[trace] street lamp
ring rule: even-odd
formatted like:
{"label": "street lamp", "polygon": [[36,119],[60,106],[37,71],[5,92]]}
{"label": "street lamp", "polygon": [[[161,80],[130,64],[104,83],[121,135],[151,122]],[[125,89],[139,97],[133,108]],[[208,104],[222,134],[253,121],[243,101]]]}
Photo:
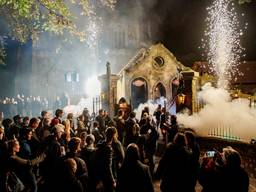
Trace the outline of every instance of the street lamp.
{"label": "street lamp", "polygon": [[185,103],[185,99],[186,95],[182,93],[181,93],[177,95],[177,104],[180,104],[178,105],[183,104]]}

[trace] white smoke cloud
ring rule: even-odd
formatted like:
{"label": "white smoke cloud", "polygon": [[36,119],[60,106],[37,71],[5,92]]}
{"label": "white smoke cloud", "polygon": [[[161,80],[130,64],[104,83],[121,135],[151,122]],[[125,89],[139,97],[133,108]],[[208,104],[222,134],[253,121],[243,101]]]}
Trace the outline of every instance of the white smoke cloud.
{"label": "white smoke cloud", "polygon": [[139,105],[138,108],[137,108],[133,111],[136,112],[136,118],[138,119],[142,118],[141,117],[142,110],[146,107],[149,107],[149,115],[153,117],[154,112],[158,106],[159,105],[161,105],[162,109],[164,107],[166,107],[168,112],[172,115],[176,115],[176,103],[174,103],[170,106],[168,103],[168,101],[165,97],[161,96],[163,97],[158,98],[153,101],[154,100],[149,100],[145,103]]}
{"label": "white smoke cloud", "polygon": [[256,138],[256,108],[249,108],[249,101],[246,99],[236,99],[231,101],[230,95],[227,90],[215,88],[207,84],[203,88],[199,95],[200,99],[206,103],[203,109],[198,113],[194,114],[190,116],[187,114],[177,114],[178,122],[186,127],[192,128],[200,135],[205,136],[210,135],[219,136],[221,135],[226,136],[230,135],[234,138],[239,138],[240,140],[249,142],[251,139]]}
{"label": "white smoke cloud", "polygon": [[153,114],[155,110],[156,109],[158,104],[154,103],[154,102],[150,100],[145,103],[139,105],[137,109],[134,110],[134,111],[136,114],[136,118],[140,120],[141,119],[141,115],[142,111],[145,107],[149,107],[149,115],[152,116],[153,116]]}
{"label": "white smoke cloud", "polygon": [[81,98],[78,104],[76,105],[69,105],[65,107],[64,107],[63,111],[64,109],[65,114],[72,113],[73,113],[75,117],[77,117],[82,114],[82,113],[85,107],[86,108],[88,109],[90,113],[93,112],[93,100],[90,96],[89,98]]}

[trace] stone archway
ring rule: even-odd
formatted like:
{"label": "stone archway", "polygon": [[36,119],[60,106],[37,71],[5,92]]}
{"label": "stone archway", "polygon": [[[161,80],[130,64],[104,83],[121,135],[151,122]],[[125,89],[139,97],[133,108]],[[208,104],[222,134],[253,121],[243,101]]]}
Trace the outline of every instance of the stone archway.
{"label": "stone archway", "polygon": [[164,85],[160,82],[158,83],[157,84],[154,89],[154,99],[159,99],[157,98],[165,97],[166,99],[166,89]]}
{"label": "stone archway", "polygon": [[148,98],[148,87],[147,82],[144,78],[140,77],[136,78],[131,82],[131,100],[132,108],[136,108],[140,105],[139,104],[147,102]]}

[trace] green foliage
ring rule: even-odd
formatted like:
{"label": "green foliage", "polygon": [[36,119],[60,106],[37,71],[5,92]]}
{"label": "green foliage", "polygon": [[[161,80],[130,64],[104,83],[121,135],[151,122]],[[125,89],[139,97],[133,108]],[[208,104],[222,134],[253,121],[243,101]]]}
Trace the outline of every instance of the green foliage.
{"label": "green foliage", "polygon": [[4,42],[0,42],[0,65],[4,65],[6,63],[4,61],[6,54],[4,47]]}
{"label": "green foliage", "polygon": [[[51,32],[58,35],[69,33],[72,37],[76,37],[83,41],[85,40],[85,29],[79,30],[75,23],[77,19],[74,12],[71,11],[72,6],[80,7],[78,8],[82,12],[78,15],[85,16],[89,16],[93,12],[92,7],[93,5],[89,5],[90,0],[0,0],[0,17],[3,17],[7,22],[9,26],[8,34],[0,34],[0,37],[4,35],[8,35],[23,43],[30,39],[34,42],[38,39],[40,33],[44,31]],[[101,0],[102,6],[109,7],[112,9],[116,2],[115,0]],[[0,62],[4,55],[3,45],[0,41]]]}
{"label": "green foliage", "polygon": [[253,0],[239,0],[239,4],[249,3]]}
{"label": "green foliage", "polygon": [[[9,25],[10,31],[10,35],[16,39],[21,42],[26,42],[30,38],[37,40],[39,33],[43,31],[49,31],[53,32],[57,34],[63,34],[63,31],[66,30],[73,34],[75,30],[79,36],[84,34],[77,31],[75,24],[75,19],[72,15],[69,7],[67,2],[63,0],[54,0],[56,1],[48,0],[1,0],[0,5],[0,10],[2,15],[7,21]],[[88,0],[82,0],[79,4],[82,8],[82,12],[88,13],[89,6],[82,6],[88,4]],[[74,0],[70,3],[74,3]]]}

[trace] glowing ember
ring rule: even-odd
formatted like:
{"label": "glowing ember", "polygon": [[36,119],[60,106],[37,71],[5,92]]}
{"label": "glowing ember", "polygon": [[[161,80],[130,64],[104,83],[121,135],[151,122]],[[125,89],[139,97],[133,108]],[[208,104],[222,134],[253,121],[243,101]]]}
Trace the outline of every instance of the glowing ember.
{"label": "glowing ember", "polygon": [[206,53],[209,62],[211,71],[215,73],[218,77],[218,88],[228,88],[228,84],[232,77],[240,74],[237,68],[237,66],[240,60],[240,56],[244,49],[240,44],[240,36],[243,35],[243,31],[239,27],[238,17],[235,11],[234,4],[229,0],[215,0],[212,6],[207,8],[208,12],[208,16],[206,20],[207,24],[207,30],[205,31],[205,35],[207,40],[202,39],[202,46]]}

